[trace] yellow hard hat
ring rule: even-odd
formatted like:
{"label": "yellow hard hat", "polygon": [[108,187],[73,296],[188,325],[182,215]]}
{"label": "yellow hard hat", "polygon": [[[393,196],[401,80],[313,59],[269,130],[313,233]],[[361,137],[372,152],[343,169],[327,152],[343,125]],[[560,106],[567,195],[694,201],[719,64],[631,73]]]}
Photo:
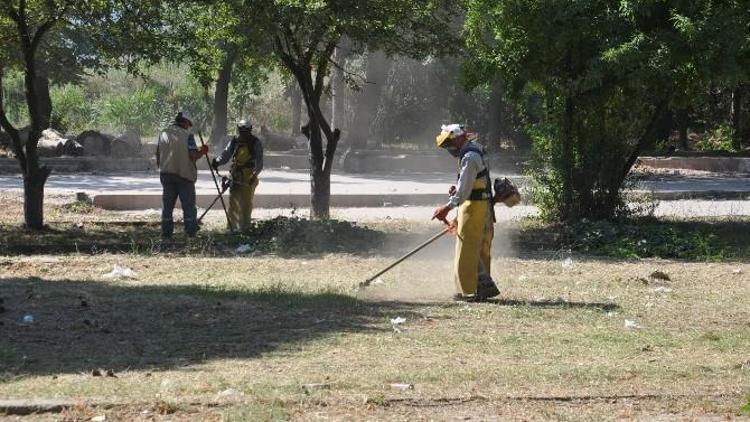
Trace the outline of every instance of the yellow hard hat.
{"label": "yellow hard hat", "polygon": [[448,125],[441,125],[441,132],[436,138],[436,143],[438,147],[442,147],[447,140],[452,139],[465,134],[464,128],[458,124],[452,124]]}

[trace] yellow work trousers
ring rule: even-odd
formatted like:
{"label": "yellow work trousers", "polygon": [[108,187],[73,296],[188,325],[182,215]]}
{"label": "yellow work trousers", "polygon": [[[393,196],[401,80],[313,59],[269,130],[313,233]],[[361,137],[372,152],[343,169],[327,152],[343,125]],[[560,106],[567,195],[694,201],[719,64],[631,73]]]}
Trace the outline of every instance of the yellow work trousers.
{"label": "yellow work trousers", "polygon": [[239,183],[235,183],[230,189],[229,210],[228,209],[229,219],[229,229],[232,231],[245,231],[250,227],[253,204],[254,193],[258,183],[257,177],[252,177],[247,182],[243,181]]}
{"label": "yellow work trousers", "polygon": [[477,290],[479,277],[482,274],[490,275],[491,263],[491,246],[494,235],[494,224],[490,212],[488,200],[466,200],[458,207],[457,234],[454,265],[455,269],[454,278],[457,286],[463,294],[475,294]]}

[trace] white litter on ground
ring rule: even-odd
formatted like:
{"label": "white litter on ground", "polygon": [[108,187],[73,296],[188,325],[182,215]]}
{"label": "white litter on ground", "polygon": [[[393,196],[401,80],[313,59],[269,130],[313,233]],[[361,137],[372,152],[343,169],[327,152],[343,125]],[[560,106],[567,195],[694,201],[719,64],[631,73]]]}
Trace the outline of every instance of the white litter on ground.
{"label": "white litter on ground", "polygon": [[402,324],[406,322],[406,319],[402,317],[398,317],[390,319],[391,324],[394,325],[398,325]]}
{"label": "white litter on ground", "polygon": [[640,329],[643,327],[635,321],[626,319],[624,322],[624,328],[630,330],[635,330]]}
{"label": "white litter on ground", "polygon": [[402,317],[391,318],[390,321],[394,333],[400,333],[403,331],[398,326],[406,322],[406,319]]}
{"label": "white litter on ground", "polygon": [[653,291],[655,293],[668,293],[672,292],[672,289],[667,287],[661,286],[654,288]]}
{"label": "white litter on ground", "polygon": [[129,268],[115,264],[113,270],[109,273],[104,275],[104,277],[117,279],[122,278],[135,279],[139,277],[136,272]]}
{"label": "white litter on ground", "polygon": [[234,397],[242,395],[243,394],[239,391],[233,388],[229,388],[218,393],[218,396],[223,397]]}
{"label": "white litter on ground", "polygon": [[250,252],[252,249],[250,245],[248,244],[243,244],[236,248],[235,252],[239,254],[242,254]]}
{"label": "white litter on ground", "polygon": [[569,268],[573,267],[574,263],[572,259],[573,258],[567,257],[569,258],[564,259],[561,264],[563,268]]}

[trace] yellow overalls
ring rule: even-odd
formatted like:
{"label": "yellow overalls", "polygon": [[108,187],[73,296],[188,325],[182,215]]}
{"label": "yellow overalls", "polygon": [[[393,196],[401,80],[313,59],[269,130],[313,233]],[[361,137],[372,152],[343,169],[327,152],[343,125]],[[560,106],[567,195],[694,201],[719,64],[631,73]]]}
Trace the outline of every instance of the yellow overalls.
{"label": "yellow overalls", "polygon": [[251,145],[245,142],[238,142],[234,155],[231,169],[232,183],[230,190],[229,211],[229,229],[233,231],[245,231],[250,227],[254,193],[258,183],[258,179],[255,175],[255,161]]}
{"label": "yellow overalls", "polygon": [[[485,198],[465,200],[458,208],[457,223],[457,236],[454,265],[455,269],[454,278],[457,286],[464,295],[476,294],[480,276],[489,277],[491,265],[491,247],[494,234],[494,220],[489,200]],[[473,183],[472,191],[479,193],[487,190],[488,176],[480,175]]]}

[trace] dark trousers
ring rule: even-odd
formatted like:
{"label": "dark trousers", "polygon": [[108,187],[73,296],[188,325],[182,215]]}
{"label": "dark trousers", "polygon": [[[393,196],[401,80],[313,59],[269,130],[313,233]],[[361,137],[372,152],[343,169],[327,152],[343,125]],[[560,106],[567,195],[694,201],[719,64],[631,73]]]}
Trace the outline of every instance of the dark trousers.
{"label": "dark trousers", "polygon": [[195,183],[173,174],[162,173],[160,176],[161,183],[163,187],[162,200],[163,204],[161,224],[162,237],[171,238],[174,230],[173,213],[177,198],[179,197],[183,211],[183,216],[185,232],[189,237],[195,236],[197,229],[197,217],[196,200]]}

